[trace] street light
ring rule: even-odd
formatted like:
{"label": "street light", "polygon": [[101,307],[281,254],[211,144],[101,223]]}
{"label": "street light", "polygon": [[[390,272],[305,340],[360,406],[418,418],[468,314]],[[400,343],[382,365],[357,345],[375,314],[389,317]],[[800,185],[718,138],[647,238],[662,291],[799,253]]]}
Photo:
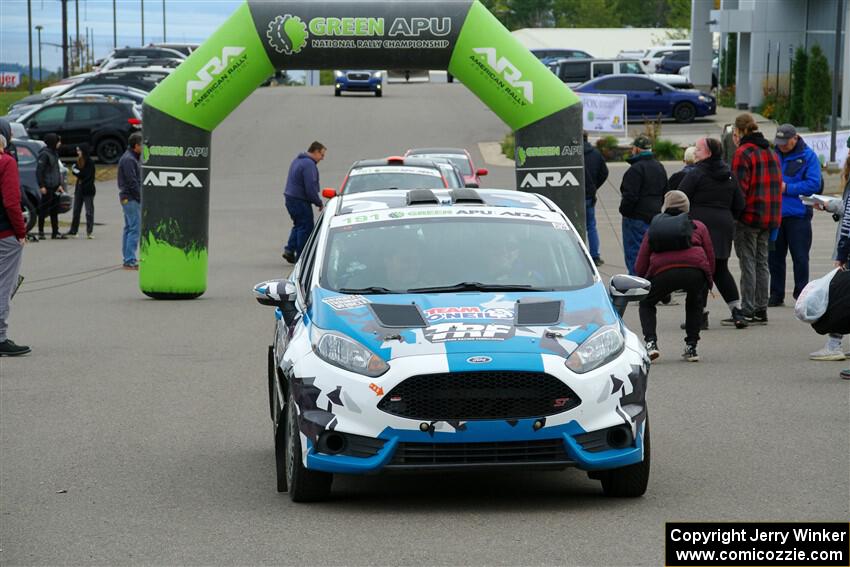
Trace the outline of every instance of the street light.
{"label": "street light", "polygon": [[141,44],[143,47],[145,43],[144,36],[144,0],[140,0],[141,4]]}
{"label": "street light", "polygon": [[165,0],[162,0],[162,12],[163,34],[163,43],[167,43],[166,34],[166,11]]}
{"label": "street light", "polygon": [[28,0],[27,5],[28,27],[28,50],[29,72],[29,94],[33,94],[33,80],[32,57],[32,28],[31,5],[31,0]]}
{"label": "street light", "polygon": [[35,28],[37,30],[38,42],[38,55],[39,77],[39,82],[42,83],[42,49],[41,32],[44,26],[40,25],[36,25]]}

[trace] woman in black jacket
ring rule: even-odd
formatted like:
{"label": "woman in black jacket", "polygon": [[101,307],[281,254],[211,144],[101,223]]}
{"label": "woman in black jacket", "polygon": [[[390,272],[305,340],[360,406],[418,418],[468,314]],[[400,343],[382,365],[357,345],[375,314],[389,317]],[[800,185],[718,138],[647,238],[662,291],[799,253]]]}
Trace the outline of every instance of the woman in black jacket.
{"label": "woman in black jacket", "polygon": [[[715,253],[715,270],[714,281],[721,295],[731,310],[732,317],[721,322],[741,329],[747,326],[741,307],[740,295],[734,278],[728,268],[728,264],[735,233],[735,222],[745,208],[745,201],[742,193],[728,166],[722,159],[722,147],[718,140],[711,138],[702,138],[696,142],[695,158],[697,163],[695,168],[686,175],[678,188],[687,195],[691,204],[691,217],[706,225],[710,233]],[[703,326],[707,327],[707,310],[704,314]]]}
{"label": "woman in black jacket", "polygon": [[78,232],[82,207],[85,203],[87,238],[93,239],[94,211],[93,201],[95,194],[95,167],[86,147],[76,147],[77,159],[72,169],[77,179],[75,190],[73,208],[73,216],[69,236],[76,236]]}
{"label": "woman in black jacket", "polygon": [[38,211],[38,239],[45,240],[44,227],[46,216],[50,216],[53,239],[66,239],[65,235],[59,233],[58,212],[58,205],[59,195],[64,193],[59,165],[58,149],[61,143],[60,137],[54,133],[47,133],[44,137],[45,147],[39,153],[36,172],[41,196]]}

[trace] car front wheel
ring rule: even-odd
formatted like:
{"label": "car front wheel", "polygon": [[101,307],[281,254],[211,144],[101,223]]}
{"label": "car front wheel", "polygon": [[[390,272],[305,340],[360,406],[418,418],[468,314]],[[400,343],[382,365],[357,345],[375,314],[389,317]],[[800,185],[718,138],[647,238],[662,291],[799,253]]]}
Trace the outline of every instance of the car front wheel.
{"label": "car front wheel", "polygon": [[693,104],[686,102],[677,104],[673,111],[673,116],[676,121],[680,123],[692,123],[696,115],[696,109]]}
{"label": "car front wheel", "polygon": [[118,162],[124,150],[122,143],[116,138],[108,137],[100,140],[97,145],[96,150],[97,157],[102,163],[109,164],[113,164]]}
{"label": "car front wheel", "polygon": [[650,437],[649,422],[647,418],[644,434],[644,458],[642,462],[616,469],[601,472],[598,477],[601,481],[603,492],[606,496],[625,498],[641,497],[646,491],[648,484],[650,469]]}
{"label": "car front wheel", "polygon": [[329,496],[333,478],[333,474],[309,470],[303,465],[301,442],[297,419],[297,409],[290,391],[285,410],[286,414],[285,433],[286,444],[285,451],[286,482],[291,500],[295,502],[312,502],[324,500]]}
{"label": "car front wheel", "polygon": [[27,233],[30,232],[35,225],[37,218],[37,208],[30,202],[28,198],[23,198],[21,202],[21,207],[24,218]]}

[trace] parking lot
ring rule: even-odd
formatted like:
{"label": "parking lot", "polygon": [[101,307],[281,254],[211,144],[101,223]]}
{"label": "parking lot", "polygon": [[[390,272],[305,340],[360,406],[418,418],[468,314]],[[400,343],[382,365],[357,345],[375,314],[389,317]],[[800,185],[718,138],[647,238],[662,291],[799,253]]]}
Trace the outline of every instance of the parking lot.
{"label": "parking lot", "polygon": [[[741,331],[718,325],[728,314],[720,296],[710,299],[711,328],[703,334],[698,365],[681,362],[683,305],[659,309],[660,360],[651,369],[648,395],[653,431],[652,475],[646,497],[632,500],[605,499],[596,483],[579,471],[406,475],[337,479],[330,502],[299,506],[275,491],[273,446],[266,387],[266,350],[272,335],[273,310],[256,304],[250,290],[255,283],[289,273],[279,248],[292,225],[283,210],[282,187],[290,160],[316,139],[328,146],[327,159],[319,165],[322,186],[338,186],[353,160],[399,154],[411,146],[466,146],[480,163],[479,142],[502,140],[508,128],[461,84],[388,85],[384,97],[348,95],[335,99],[331,87],[259,89],[213,133],[209,289],[199,300],[180,302],[152,301],[138,292],[137,273],[120,270],[121,212],[114,181],[97,185],[95,240],[44,241],[26,246],[22,271],[27,280],[12,303],[9,337],[34,348],[32,356],[0,361],[0,564],[508,564],[661,565],[665,521],[795,521],[840,520],[850,517],[850,395],[838,373],[843,363],[809,362],[807,353],[821,347],[824,339],[794,319],[791,306],[769,310],[770,324]],[[626,166],[614,164],[597,208],[605,276],[623,272],[617,186]],[[828,270],[836,225],[827,215],[816,213],[811,275]],[[514,186],[513,168],[481,163],[490,170],[487,185],[503,188]],[[632,330],[640,329],[634,305],[625,317]]]}

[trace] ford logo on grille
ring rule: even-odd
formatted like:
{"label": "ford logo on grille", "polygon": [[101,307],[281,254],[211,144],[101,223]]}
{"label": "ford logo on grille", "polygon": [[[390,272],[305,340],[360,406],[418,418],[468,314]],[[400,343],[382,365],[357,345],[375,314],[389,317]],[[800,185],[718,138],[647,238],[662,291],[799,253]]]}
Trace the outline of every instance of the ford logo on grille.
{"label": "ford logo on grille", "polygon": [[488,356],[475,356],[467,358],[466,362],[472,364],[484,364],[492,362],[492,358]]}

